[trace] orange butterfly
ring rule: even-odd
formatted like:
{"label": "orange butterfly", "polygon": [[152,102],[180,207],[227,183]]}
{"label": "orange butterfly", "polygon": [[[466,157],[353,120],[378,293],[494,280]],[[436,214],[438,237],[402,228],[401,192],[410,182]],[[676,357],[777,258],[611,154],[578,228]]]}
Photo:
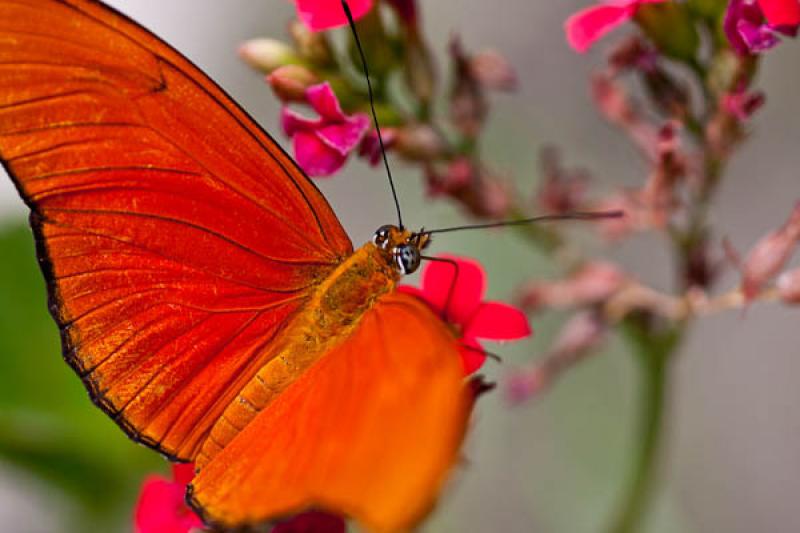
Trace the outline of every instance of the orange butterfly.
{"label": "orange butterfly", "polygon": [[0,158],[30,209],[40,263],[48,285],[50,309],[61,330],[65,358],[83,380],[94,401],[133,438],[177,461],[195,462],[199,472],[190,489],[190,501],[209,521],[229,528],[259,523],[314,507],[348,515],[372,531],[400,531],[410,529],[429,511],[458,456],[472,404],[452,332],[421,300],[394,290],[401,274],[416,269],[426,237],[395,227],[382,228],[373,241],[355,250],[326,200],[275,142],[213,82],[176,51],[137,24],[93,0],[0,0]]}

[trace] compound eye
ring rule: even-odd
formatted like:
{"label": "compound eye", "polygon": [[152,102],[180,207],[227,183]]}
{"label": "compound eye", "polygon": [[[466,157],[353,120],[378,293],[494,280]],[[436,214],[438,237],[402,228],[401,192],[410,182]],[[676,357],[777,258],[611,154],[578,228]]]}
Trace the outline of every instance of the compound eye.
{"label": "compound eye", "polygon": [[393,227],[389,225],[384,225],[378,229],[375,233],[373,237],[373,242],[377,247],[385,250],[389,243],[391,232]]}
{"label": "compound eye", "polygon": [[420,265],[421,259],[419,250],[416,246],[408,244],[401,244],[393,249],[392,254],[395,266],[402,275],[407,275],[416,271]]}

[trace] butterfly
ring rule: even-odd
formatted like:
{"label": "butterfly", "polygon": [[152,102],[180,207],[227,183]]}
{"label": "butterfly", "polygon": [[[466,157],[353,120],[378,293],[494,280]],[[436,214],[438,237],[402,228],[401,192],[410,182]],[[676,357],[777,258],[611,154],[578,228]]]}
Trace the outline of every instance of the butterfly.
{"label": "butterfly", "polygon": [[324,197],[284,151],[224,91],[173,48],[125,16],[95,0],[0,0],[0,158],[29,209],[39,262],[47,284],[50,310],[61,331],[64,358],[83,381],[93,401],[135,440],[178,462],[194,462],[198,471],[186,497],[209,523],[228,528],[264,523],[314,507],[351,517],[371,531],[407,531],[429,512],[457,461],[474,399],[465,381],[453,332],[420,299],[394,290],[401,275],[417,269],[427,237],[396,226],[383,226],[370,241],[356,250]]}

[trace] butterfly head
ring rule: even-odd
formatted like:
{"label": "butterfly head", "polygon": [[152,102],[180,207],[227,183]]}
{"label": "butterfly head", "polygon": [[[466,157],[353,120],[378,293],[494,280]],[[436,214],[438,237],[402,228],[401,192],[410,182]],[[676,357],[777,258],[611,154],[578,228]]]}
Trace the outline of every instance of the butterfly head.
{"label": "butterfly head", "polygon": [[381,250],[394,269],[402,275],[411,274],[419,268],[422,257],[421,253],[430,243],[430,235],[423,231],[414,232],[391,225],[385,225],[377,229],[371,242]]}

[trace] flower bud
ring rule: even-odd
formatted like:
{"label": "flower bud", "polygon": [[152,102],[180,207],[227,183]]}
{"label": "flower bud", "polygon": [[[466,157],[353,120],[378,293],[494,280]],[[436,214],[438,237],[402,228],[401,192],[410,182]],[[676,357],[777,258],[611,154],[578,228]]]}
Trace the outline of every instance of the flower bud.
{"label": "flower bud", "polygon": [[758,294],[762,287],[781,271],[791,256],[800,238],[800,203],[798,203],[788,221],[780,228],[762,237],[751,250],[747,256],[742,267],[742,290],[746,299],[750,300]]}
{"label": "flower bud", "polygon": [[327,37],[326,33],[312,31],[304,24],[298,20],[293,20],[289,25],[289,32],[301,57],[315,66],[322,67],[331,66],[335,64],[334,55]]}
{"label": "flower bud", "polygon": [[504,91],[512,91],[516,89],[518,85],[518,77],[516,71],[509,61],[502,55],[494,51],[485,51],[474,55],[469,60],[469,68],[472,77],[485,87],[489,89]]}
{"label": "flower bud", "polygon": [[580,210],[583,205],[589,177],[587,171],[562,168],[558,151],[549,147],[542,150],[540,157],[540,165],[542,170],[543,180],[536,194],[537,203],[546,213],[563,213]]}
{"label": "flower bud", "polygon": [[285,103],[292,102],[304,102],[306,99],[306,90],[313,85],[320,83],[319,78],[312,72],[308,69],[300,65],[286,65],[277,68],[267,75],[266,79],[276,96]]}
{"label": "flower bud", "polygon": [[627,276],[614,264],[601,261],[594,261],[588,263],[567,279],[545,282],[536,281],[528,284],[521,289],[520,294],[521,306],[528,310],[539,310],[543,308],[564,308],[579,307],[603,302],[620,289],[627,280]]}
{"label": "flower bud", "polygon": [[447,147],[439,134],[429,126],[420,124],[412,124],[397,130],[396,134],[395,145],[397,153],[408,160],[419,161],[427,161],[437,159],[446,151]]}
{"label": "flower bud", "polygon": [[800,268],[788,271],[787,271],[780,275],[776,282],[776,286],[780,298],[784,303],[791,304],[800,304]]}
{"label": "flower bud", "polygon": [[238,51],[241,58],[250,66],[264,72],[269,73],[279,67],[286,65],[299,63],[300,61],[293,48],[286,44],[277,40],[265,38],[259,38],[247,41],[240,46]]}
{"label": "flower bud", "polygon": [[723,94],[721,105],[725,112],[743,122],[749,119],[765,102],[766,98],[763,92],[758,91],[754,92],[749,92],[745,90],[738,90]]}
{"label": "flower bud", "polygon": [[564,372],[570,368],[588,354],[594,348],[604,340],[607,329],[607,325],[593,312],[585,311],[577,314],[568,320],[559,333],[555,342],[542,362],[532,367],[512,375],[506,384],[505,392],[510,403],[517,404],[536,396],[549,386]]}

